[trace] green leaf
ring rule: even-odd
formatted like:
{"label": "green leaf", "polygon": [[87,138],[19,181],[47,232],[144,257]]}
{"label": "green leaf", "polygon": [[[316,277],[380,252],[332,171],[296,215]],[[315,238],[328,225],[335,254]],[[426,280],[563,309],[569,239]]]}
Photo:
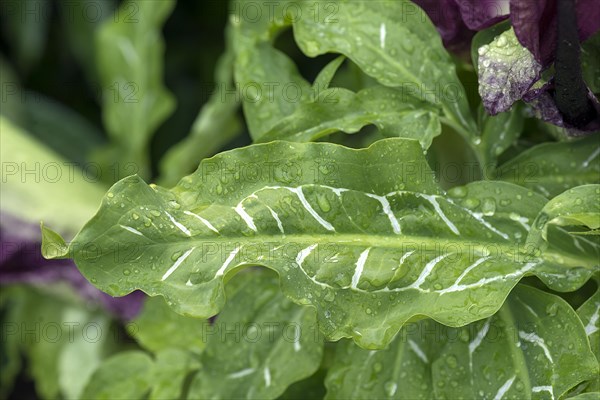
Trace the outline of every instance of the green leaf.
{"label": "green leaf", "polygon": [[269,3],[243,0],[233,2],[230,23],[232,29],[233,47],[235,56],[234,73],[237,93],[241,98],[245,118],[251,138],[256,139],[274,126],[282,118],[292,113],[300,102],[309,100],[312,94],[311,86],[299,73],[295,64],[286,54],[274,48],[273,43],[280,32],[291,24],[287,16],[289,5],[298,3],[294,0],[287,0]]}
{"label": "green leaf", "polygon": [[356,133],[363,127],[370,124],[375,124],[385,137],[405,137],[419,140],[424,150],[429,147],[433,138],[441,133],[440,122],[434,109],[426,103],[403,95],[396,90],[380,86],[375,86],[355,93],[342,88],[331,88],[320,92],[318,98],[311,102],[303,103],[299,105],[295,112],[284,118],[268,132],[258,138],[257,142],[266,142],[276,140],[283,140],[303,142],[315,141],[327,135],[340,131],[348,133]]}
{"label": "green leaf", "polygon": [[498,157],[512,145],[518,138],[522,132],[524,120],[524,113],[522,105],[518,103],[509,111],[494,116],[488,115],[480,104],[479,110],[479,122],[481,135],[480,140],[475,140],[476,145],[479,149],[482,156],[480,160],[483,164],[485,176],[494,177],[494,171],[496,167]]}
{"label": "green leaf", "polygon": [[574,312],[567,303],[558,297],[524,285],[517,285],[499,312],[491,317],[460,328],[449,328],[430,320],[407,325],[385,351],[366,351],[348,342],[341,344],[336,353],[336,357],[327,377],[328,398],[364,398],[368,397],[406,399],[425,398],[560,398],[567,390],[597,373],[594,356],[585,337],[584,329]]}
{"label": "green leaf", "polygon": [[242,132],[242,125],[237,113],[240,102],[232,87],[233,71],[233,52],[227,49],[217,62],[216,73],[216,91],[202,108],[193,124],[190,134],[182,141],[168,151],[160,163],[161,177],[160,181],[162,185],[169,186],[175,185],[179,179],[188,174],[196,168],[200,160],[206,157],[214,155],[217,151]]}
{"label": "green leaf", "polygon": [[549,198],[553,198],[568,189],[585,184],[600,183],[600,144],[597,137],[593,135],[587,138],[566,142],[540,144],[525,151],[498,168],[495,174],[497,179],[515,183],[529,188]]}
{"label": "green leaf", "polygon": [[[109,190],[97,214],[70,243],[70,251],[83,274],[98,287],[115,297],[140,289],[151,295],[163,295],[178,313],[206,318],[217,313],[225,304],[224,281],[234,271],[252,265],[261,265],[278,272],[284,293],[296,303],[315,306],[321,330],[332,340],[350,336],[363,347],[383,347],[414,315],[427,315],[447,325],[458,326],[489,316],[497,310],[512,287],[525,275],[534,274],[558,290],[575,290],[588,279],[597,263],[589,254],[563,254],[551,248],[534,255],[524,246],[529,226],[547,200],[522,187],[506,183],[484,181],[457,188],[447,195],[439,188],[417,141],[404,139],[384,139],[366,149],[356,150],[328,143],[271,142],[225,152],[202,162],[198,170],[170,190],[145,184],[137,175],[123,179]],[[557,283],[549,282],[551,276],[563,277]],[[478,304],[467,311],[465,301]]]}
{"label": "green leaf", "polygon": [[101,364],[99,368],[95,371],[85,388],[81,398],[88,399],[112,399],[116,398],[129,399],[143,399],[149,391],[152,384],[153,360],[146,354],[140,351],[125,351],[111,357]]}
{"label": "green leaf", "polygon": [[185,389],[185,381],[189,375],[199,368],[199,364],[197,360],[191,356],[191,354],[181,349],[171,348],[162,350],[156,354],[154,373],[152,379],[152,390],[150,396],[150,400],[161,399],[175,399],[188,398],[183,396]]}
{"label": "green leaf", "polygon": [[42,237],[41,253],[44,258],[49,259],[62,259],[68,257],[69,247],[66,243],[64,239],[56,232],[44,226],[43,221],[40,226]]}
{"label": "green leaf", "polygon": [[238,50],[235,66],[235,78],[238,90],[240,90],[245,118],[252,139],[259,139],[263,134],[271,129],[283,118],[292,114],[301,103],[309,100],[312,95],[311,85],[301,76],[292,60],[286,55],[273,47],[270,43],[261,42],[249,47]]}
{"label": "green leaf", "polygon": [[341,65],[347,58],[343,56],[338,56],[324,67],[319,73],[315,79],[312,86],[313,91],[316,95],[321,91],[326,90],[329,86],[337,71]]}
{"label": "green leaf", "polygon": [[101,132],[87,120],[69,108],[39,93],[27,93],[28,101],[24,101],[23,111],[28,132],[38,140],[66,159],[75,162],[81,166],[86,166],[90,155],[104,143]]}
{"label": "green leaf", "polygon": [[302,18],[298,18],[294,23],[294,35],[299,46],[305,54],[312,57],[331,52],[343,54],[357,64],[366,73],[375,78],[383,85],[400,89],[401,93],[411,94],[442,108],[446,116],[463,136],[471,142],[476,128],[471,116],[464,89],[456,74],[454,65],[449,55],[444,48],[439,35],[432,23],[423,11],[413,3],[405,0],[397,1],[341,1],[334,3],[324,1],[302,3]]}
{"label": "green leaf", "polygon": [[96,54],[101,84],[106,94],[103,98],[103,119],[105,127],[113,145],[98,157],[104,162],[110,164],[117,162],[126,163],[133,162],[142,175],[148,175],[147,147],[151,136],[158,127],[171,113],[175,106],[175,99],[162,84],[164,44],[161,34],[162,26],[176,3],[172,0],[153,2],[129,0],[122,4],[115,15],[119,16],[105,21],[97,32],[96,43]]}
{"label": "green leaf", "polygon": [[431,364],[439,352],[444,343],[443,335],[448,328],[429,319],[406,324],[396,337],[384,350],[374,351],[365,350],[346,340],[338,343],[334,360],[328,371],[325,382],[327,393],[326,399],[400,398],[405,399],[433,398],[434,383],[431,372]]}
{"label": "green leaf", "polygon": [[207,327],[209,321],[185,317],[177,314],[168,307],[163,298],[156,297],[146,299],[142,312],[132,321],[127,326],[128,333],[143,347],[152,352],[157,352],[169,348],[180,348],[193,353],[201,353],[205,345],[205,341],[202,335]]}
{"label": "green leaf", "polygon": [[476,72],[478,71],[479,55],[479,50],[482,46],[490,44],[495,38],[511,27],[510,20],[506,20],[486,29],[480,31],[475,34],[471,42],[471,60]]}
{"label": "green leaf", "polygon": [[[597,289],[593,296],[578,308],[577,313],[584,326],[592,351],[595,355],[600,366],[600,290]],[[600,392],[600,375],[596,375],[593,380],[586,388],[586,392]]]}
{"label": "green leaf", "polygon": [[110,334],[110,321],[106,315],[83,304],[70,287],[63,285],[46,285],[44,291],[20,286],[2,288],[2,302],[6,308],[2,319],[3,327],[3,341],[11,345],[11,350],[3,355],[2,371],[3,391],[7,389],[4,385],[18,370],[22,355],[24,355],[30,376],[34,379],[36,392],[40,398],[56,398],[60,397],[79,398],[84,385],[95,368],[114,346],[114,336]]}
{"label": "green leaf", "polygon": [[[600,226],[600,204],[598,201],[600,194],[600,185],[583,185],[568,190],[549,201],[544,207],[534,222],[534,228],[530,233],[527,242],[536,246],[540,246],[543,240],[548,240],[548,229],[550,225],[562,226],[583,226],[592,230],[597,230]],[[594,250],[600,251],[600,249],[597,243]],[[578,249],[583,253],[584,249]],[[579,239],[586,239],[580,236]],[[589,239],[594,239],[590,235]]]}
{"label": "green leaf", "polygon": [[159,399],[176,399],[183,398],[185,387],[184,383],[187,375],[199,367],[197,361],[187,352],[180,349],[168,348],[158,352],[153,360],[148,354],[137,350],[121,352],[105,360],[94,372],[86,386],[81,399],[148,399],[152,400]]}
{"label": "green leaf", "polygon": [[[315,314],[312,309],[295,305],[281,294],[275,274],[264,271],[252,271],[239,277],[227,287],[228,303],[216,320],[208,334],[207,347],[201,358],[203,368],[195,377],[189,394],[189,398],[254,398],[261,399],[274,398],[282,394],[289,385],[313,374],[320,366],[323,350],[323,341],[316,328]],[[293,360],[293,368],[288,364]]]}
{"label": "green leaf", "polygon": [[73,234],[94,214],[105,189],[102,185],[97,184],[97,179],[93,170],[84,171],[41,144],[20,128],[4,117],[0,115],[0,157],[2,161],[2,189],[0,193],[0,201],[2,205],[2,211],[12,215],[22,220],[37,224],[42,220],[50,224],[59,232]]}

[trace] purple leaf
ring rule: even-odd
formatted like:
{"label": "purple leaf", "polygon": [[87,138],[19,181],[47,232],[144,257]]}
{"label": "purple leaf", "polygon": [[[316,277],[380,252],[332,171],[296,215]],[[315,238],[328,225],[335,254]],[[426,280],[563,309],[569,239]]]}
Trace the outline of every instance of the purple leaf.
{"label": "purple leaf", "polygon": [[100,304],[108,311],[114,315],[125,320],[129,320],[135,317],[141,310],[145,296],[142,292],[135,292],[120,298],[114,298],[98,290],[86,280],[71,260],[45,260],[40,253],[41,238],[38,226],[25,222],[2,212],[0,228],[0,285],[22,283],[36,285],[45,285],[56,282],[67,282],[76,290],[83,299]]}
{"label": "purple leaf", "polygon": [[520,45],[511,29],[496,37],[489,45],[485,45],[479,48],[479,68],[478,72],[479,92],[487,112],[493,115],[509,110],[514,102],[521,99],[539,77],[541,67],[529,51]]}

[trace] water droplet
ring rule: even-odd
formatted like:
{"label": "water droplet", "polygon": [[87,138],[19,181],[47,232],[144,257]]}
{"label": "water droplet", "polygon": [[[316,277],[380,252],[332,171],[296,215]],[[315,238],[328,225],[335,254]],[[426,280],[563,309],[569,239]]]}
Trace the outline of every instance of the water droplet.
{"label": "water droplet", "polygon": [[465,197],[467,193],[467,189],[463,186],[459,186],[461,187],[455,187],[449,190],[449,194],[454,197],[460,198]]}
{"label": "water droplet", "polygon": [[576,206],[577,205],[579,205],[583,204],[583,200],[581,198],[577,198],[575,201]]}
{"label": "water droplet", "polygon": [[174,255],[171,256],[171,260],[174,261],[176,261],[182,254],[182,252],[180,251],[178,251],[172,254]]}
{"label": "water droplet", "polygon": [[485,198],[483,201],[481,209],[482,209],[482,213],[486,216],[493,216],[496,210],[496,203],[494,199],[492,198]]}
{"label": "water droplet", "polygon": [[134,220],[138,220],[139,219],[139,215],[135,213],[134,214],[133,212],[132,217]]}
{"label": "water droplet", "polygon": [[556,303],[552,303],[546,307],[546,311],[547,315],[551,316],[555,316],[557,314],[558,310],[558,304]]}
{"label": "water droplet", "polygon": [[124,269],[123,271],[123,275],[128,276],[132,273],[131,272],[129,269]]}
{"label": "water droplet", "polygon": [[110,191],[107,195],[108,198],[113,198],[114,196],[115,195],[111,192]]}
{"label": "water droplet", "polygon": [[450,355],[446,358],[446,362],[450,368],[456,368],[458,364],[456,356]]}
{"label": "water droplet", "polygon": [[372,312],[373,311],[369,308],[368,308],[365,310],[366,314],[370,315]]}
{"label": "water droplet", "polygon": [[470,209],[474,209],[475,208],[480,204],[480,200],[475,198],[467,198],[464,202],[464,206]]}
{"label": "water droplet", "polygon": [[384,389],[387,395],[391,397],[396,393],[397,388],[397,384],[394,382],[389,381],[384,384]]}
{"label": "water droplet", "polygon": [[376,373],[380,372],[383,368],[383,365],[379,362],[378,362],[373,365],[373,368]]}
{"label": "water droplet", "polygon": [[156,217],[157,217],[161,215],[159,211],[155,210],[151,210],[150,213],[152,215]]}

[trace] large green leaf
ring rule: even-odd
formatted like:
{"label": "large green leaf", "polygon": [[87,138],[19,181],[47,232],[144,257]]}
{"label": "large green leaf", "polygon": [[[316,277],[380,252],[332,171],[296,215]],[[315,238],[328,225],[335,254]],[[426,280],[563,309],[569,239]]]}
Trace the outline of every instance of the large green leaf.
{"label": "large green leaf", "polygon": [[200,366],[190,353],[180,349],[166,348],[155,354],[154,358],[139,350],[121,352],[105,360],[94,372],[86,386],[81,399],[148,399],[152,400],[165,399],[175,399],[184,398],[185,392],[185,381],[187,376]]}
{"label": "large green leaf", "polygon": [[449,55],[444,48],[438,33],[426,14],[415,4],[406,0],[389,1],[370,1],[341,1],[334,3],[323,1],[301,3],[303,18],[297,18],[293,25],[296,41],[304,53],[312,57],[331,52],[343,54],[360,66],[363,71],[386,86],[397,88],[404,94],[411,94],[442,108],[449,122],[470,142],[475,136],[476,128],[471,116],[464,89],[455,72],[455,67]]}
{"label": "large green leaf", "polygon": [[[577,313],[585,328],[585,331],[591,346],[592,352],[595,354],[600,366],[600,290],[597,288],[596,292],[583,304],[578,308]],[[593,380],[586,387],[586,392],[600,392],[600,374],[595,376]],[[596,283],[600,282],[599,277],[596,277]]]}
{"label": "large green leaf", "polygon": [[[578,249],[574,252],[589,254],[595,258],[596,265],[600,257],[600,244],[598,240],[598,236],[594,234],[600,227],[600,185],[600,184],[578,186],[559,195],[548,202],[544,207],[534,222],[534,228],[528,236],[527,242],[537,247],[543,246],[544,241],[549,241],[549,230],[552,226],[563,227],[570,230],[572,234],[573,245]],[[574,228],[579,226],[593,231],[579,231]],[[565,231],[562,229],[556,232]],[[586,233],[593,233],[587,236]]]}
{"label": "large green leaf", "polygon": [[462,328],[449,328],[429,320],[407,325],[385,351],[366,351],[348,342],[341,343],[326,381],[329,398],[365,398],[370,397],[404,399],[431,398],[495,398],[544,399],[561,397],[568,389],[596,375],[598,370],[594,356],[586,339],[584,327],[568,304],[558,297],[524,285],[518,285],[497,314]]}
{"label": "large green leaf", "polygon": [[587,138],[567,142],[551,143],[545,143],[535,146],[499,167],[495,174],[497,179],[515,183],[529,188],[549,198],[554,197],[566,190],[584,184],[600,183],[600,141],[597,136],[592,135]]}
{"label": "large green leaf", "polygon": [[524,120],[524,112],[521,104],[516,104],[508,111],[494,116],[488,115],[480,104],[479,111],[479,122],[481,134],[480,138],[475,140],[475,144],[481,154],[480,161],[482,164],[485,177],[492,177],[497,164],[497,158],[515,142],[522,132]]}
{"label": "large green leaf", "polygon": [[85,399],[111,399],[115,398],[130,399],[142,399],[149,392],[152,382],[152,378],[153,360],[146,354],[140,351],[126,351],[113,356],[105,361],[94,373],[86,386],[82,396]]}
{"label": "large green leaf", "polygon": [[[207,347],[201,358],[203,369],[197,373],[190,391],[190,398],[254,398],[261,399],[274,398],[282,394],[289,385],[313,374],[320,365],[323,351],[323,338],[318,334],[314,310],[296,305],[282,295],[275,275],[264,271],[252,271],[241,276],[227,287],[228,303],[207,333]],[[288,364],[293,360],[293,368]]]}
{"label": "large green leaf", "polygon": [[222,147],[235,137],[241,133],[242,129],[241,123],[237,115],[240,102],[239,97],[232,88],[233,62],[233,53],[228,49],[218,61],[216,69],[216,89],[202,109],[194,122],[189,136],[169,150],[160,162],[161,184],[165,186],[172,186],[181,178],[194,170],[201,159],[213,155]]}
{"label": "large green leaf", "polygon": [[29,222],[36,224],[43,219],[62,233],[74,234],[96,211],[98,202],[102,197],[105,188],[98,184],[98,170],[92,168],[83,170],[79,168],[73,163],[63,158],[31,137],[28,133],[12,123],[4,117],[0,115],[0,156],[2,160],[2,188],[0,195],[2,211]]}
{"label": "large green leaf", "polygon": [[233,2],[230,23],[232,27],[233,46],[235,57],[234,72],[237,94],[241,99],[248,129],[252,138],[256,139],[269,130],[284,117],[290,115],[301,102],[309,100],[312,93],[311,85],[300,75],[294,62],[285,54],[273,46],[273,42],[280,32],[292,22],[285,17],[288,6],[297,1],[287,0],[269,3],[243,0]]}
{"label": "large green leaf", "polygon": [[330,88],[319,92],[317,97],[314,101],[301,104],[292,114],[284,118],[268,132],[258,138],[258,142],[266,142],[278,139],[301,142],[314,141],[334,132],[342,131],[348,133],[358,132],[364,125],[372,124],[376,125],[383,135],[389,137],[397,136],[415,139],[419,140],[424,150],[429,147],[433,138],[440,134],[441,130],[439,119],[435,110],[430,105],[409,96],[404,96],[396,90],[380,86],[375,86],[355,93],[344,88]]}
{"label": "large green leaf", "polygon": [[161,28],[176,3],[172,0],[153,2],[135,0],[128,0],[119,7],[114,18],[106,20],[98,30],[96,38],[96,54],[101,84],[105,94],[103,98],[103,119],[106,130],[113,143],[99,158],[110,165],[115,162],[134,163],[142,175],[148,175],[147,147],[151,136],[158,127],[173,111],[175,104],[174,98],[162,84],[164,43],[161,34]]}
{"label": "large green leaf", "polygon": [[192,318],[184,317],[176,313],[168,307],[163,298],[157,297],[147,299],[144,305],[142,312],[133,320],[126,327],[129,334],[143,347],[152,352],[158,352],[165,349],[172,348],[179,348],[191,352],[199,354],[204,349],[205,343],[203,336],[204,331],[207,327],[209,321]]}
{"label": "large green leaf", "polygon": [[[438,187],[424,157],[421,146],[415,140],[383,139],[366,149],[356,150],[328,143],[271,142],[225,152],[202,162],[198,170],[170,190],[145,184],[137,175],[123,179],[109,190],[97,215],[85,226],[70,245],[69,252],[85,276],[98,287],[116,297],[140,289],[152,295],[164,295],[177,312],[206,318],[215,314],[225,305],[224,280],[234,271],[250,265],[263,265],[278,272],[284,293],[296,303],[316,306],[320,328],[332,340],[350,336],[363,347],[381,347],[391,340],[405,322],[414,316],[427,315],[447,325],[459,326],[489,316],[497,310],[512,287],[525,275],[535,274],[548,283],[555,275],[564,279],[550,281],[556,290],[574,290],[584,283],[598,263],[586,254],[563,254],[550,247],[534,257],[524,246],[529,227],[547,200],[522,187],[506,183],[480,182],[454,189],[448,196]],[[52,240],[42,244],[49,250],[54,244]]]}

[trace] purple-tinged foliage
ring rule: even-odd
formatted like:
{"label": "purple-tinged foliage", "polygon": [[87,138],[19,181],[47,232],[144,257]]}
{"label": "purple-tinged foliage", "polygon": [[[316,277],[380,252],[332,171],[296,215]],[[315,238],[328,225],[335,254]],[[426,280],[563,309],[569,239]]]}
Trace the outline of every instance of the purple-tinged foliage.
{"label": "purple-tinged foliage", "polygon": [[114,315],[125,320],[129,320],[135,317],[141,310],[145,296],[140,292],[135,292],[121,298],[114,298],[102,292],[91,285],[79,271],[72,260],[48,260],[43,258],[40,252],[41,241],[39,227],[19,220],[12,216],[3,213],[0,226],[1,247],[0,256],[0,285],[17,284],[45,285],[60,282],[67,282],[80,294],[83,299],[100,304],[108,311]]}

